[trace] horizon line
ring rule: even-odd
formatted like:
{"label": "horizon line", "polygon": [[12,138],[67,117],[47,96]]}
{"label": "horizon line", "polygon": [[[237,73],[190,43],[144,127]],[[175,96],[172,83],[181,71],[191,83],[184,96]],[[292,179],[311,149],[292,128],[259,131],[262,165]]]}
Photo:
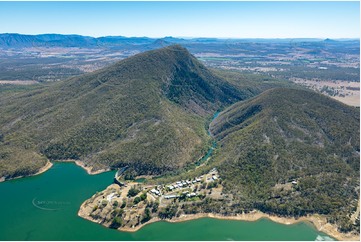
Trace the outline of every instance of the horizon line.
{"label": "horizon line", "polygon": [[27,35],[30,36],[47,35],[51,35],[78,36],[96,38],[114,37],[133,38],[139,38],[160,39],[168,38],[189,39],[219,39],[223,40],[228,39],[270,39],[274,40],[277,39],[283,40],[281,39],[320,39],[324,40],[329,39],[338,40],[342,39],[355,40],[360,40],[360,37],[335,37],[337,38],[329,37],[228,37],[198,36],[199,37],[193,36],[167,36],[167,35],[160,37],[138,36],[113,35],[94,36],[88,35],[77,34],[73,33],[69,34],[59,33],[46,33],[28,34],[12,32],[2,32],[4,33],[0,33],[0,35],[9,34]]}

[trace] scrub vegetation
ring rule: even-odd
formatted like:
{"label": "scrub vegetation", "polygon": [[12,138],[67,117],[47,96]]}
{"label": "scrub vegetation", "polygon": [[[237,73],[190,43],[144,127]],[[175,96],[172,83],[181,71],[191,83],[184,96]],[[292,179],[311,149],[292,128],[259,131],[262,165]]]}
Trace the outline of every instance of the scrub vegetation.
{"label": "scrub vegetation", "polygon": [[327,215],[330,221],[339,223],[341,231],[349,231],[358,228],[357,221],[352,221],[351,216],[356,210],[359,197],[359,174],[360,170],[359,155],[360,149],[359,138],[359,109],[345,105],[330,98],[311,91],[279,88],[267,91],[248,101],[235,104],[221,113],[211,124],[211,131],[219,141],[219,148],[216,159],[219,164],[219,171],[224,180],[225,191],[234,195],[234,199],[238,200],[240,204],[246,203],[245,207],[253,207],[267,213],[297,217],[315,213]]}
{"label": "scrub vegetation", "polygon": [[[347,106],[318,93],[294,87],[290,82],[270,77],[215,69],[209,70],[179,44],[133,56],[101,70],[53,83],[21,88],[4,88],[0,96],[0,177],[8,178],[34,174],[50,160],[79,160],[94,171],[107,168],[114,169],[128,166],[126,174],[129,179],[142,175],[152,175],[153,179],[147,179],[148,184],[166,184],[177,180],[192,179],[216,167],[222,179],[222,192],[217,187],[218,183],[200,184],[201,189],[209,189],[209,194],[201,195],[201,199],[180,204],[170,202],[169,206],[159,207],[138,189],[134,188],[127,195],[133,204],[121,202],[108,204],[107,200],[92,207],[96,215],[104,206],[110,209],[109,226],[116,228],[124,226],[122,218],[125,208],[137,205],[144,207],[144,213],[138,223],[145,223],[155,216],[168,219],[178,215],[179,210],[187,214],[202,212],[232,215],[257,209],[270,214],[296,217],[316,213],[325,215],[331,223],[336,223],[342,232],[359,230],[359,216],[353,216],[359,200],[359,109]],[[211,145],[214,150],[210,158],[203,162],[198,162],[207,152]],[[221,199],[214,197],[214,189],[218,189]],[[209,124],[214,114],[221,111],[218,117]],[[146,206],[146,201],[152,202],[151,206]]]}
{"label": "scrub vegetation", "polygon": [[54,83],[25,88],[4,89],[0,99],[0,177],[9,178],[34,173],[45,164],[46,160],[80,160],[95,170],[106,168],[115,168],[129,165],[135,174],[161,174],[178,170],[202,156],[209,144],[210,140],[204,127],[208,119],[217,110],[261,92],[261,88],[250,92],[239,88],[235,84],[208,70],[185,49],[177,45],[136,55],[93,73],[83,75]]}

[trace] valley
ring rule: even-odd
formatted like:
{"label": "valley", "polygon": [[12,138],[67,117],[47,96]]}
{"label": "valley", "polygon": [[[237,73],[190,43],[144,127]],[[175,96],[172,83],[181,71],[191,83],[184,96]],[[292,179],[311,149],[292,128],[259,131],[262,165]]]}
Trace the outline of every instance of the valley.
{"label": "valley", "polygon": [[[51,161],[71,161],[85,168],[89,174],[126,168],[116,179],[116,184],[112,184],[84,201],[78,212],[79,216],[114,229],[134,231],[148,223],[161,220],[177,221],[208,216],[212,217],[237,219],[282,218],[285,222],[311,221],[320,229],[340,239],[359,238],[359,217],[354,215],[358,208],[359,196],[359,108],[348,106],[321,94],[324,88],[311,91],[315,86],[302,87],[280,76],[214,68],[210,69],[181,45],[171,45],[165,47],[136,54],[95,71],[71,77],[64,80],[43,81],[37,85],[11,86],[4,84],[0,101],[0,177],[4,180],[35,174]],[[342,86],[342,90],[357,91],[357,85],[352,89]]]}
{"label": "valley", "polygon": [[360,1],[43,1],[0,1],[0,232],[1,241],[360,241],[360,46]]}

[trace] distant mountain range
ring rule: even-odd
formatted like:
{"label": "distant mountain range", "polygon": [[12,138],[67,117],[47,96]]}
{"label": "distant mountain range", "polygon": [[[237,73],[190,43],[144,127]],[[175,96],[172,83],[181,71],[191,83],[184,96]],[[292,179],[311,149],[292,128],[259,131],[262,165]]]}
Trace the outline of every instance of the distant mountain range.
{"label": "distant mountain range", "polygon": [[77,35],[48,34],[32,35],[26,35],[14,33],[4,33],[0,35],[0,48],[11,48],[40,47],[80,47],[84,48],[105,47],[115,47],[131,45],[141,45],[157,48],[177,43],[177,44],[218,43],[256,42],[262,43],[267,42],[289,43],[290,41],[297,42],[301,42],[305,41],[310,42],[320,42],[325,41],[329,42],[352,41],[358,41],[360,40],[349,39],[329,40],[331,39],[302,38],[290,39],[292,38],[280,39],[232,39],[210,38],[179,38],[169,37],[159,38],[137,37],[111,36],[100,37],[96,38],[87,36]]}

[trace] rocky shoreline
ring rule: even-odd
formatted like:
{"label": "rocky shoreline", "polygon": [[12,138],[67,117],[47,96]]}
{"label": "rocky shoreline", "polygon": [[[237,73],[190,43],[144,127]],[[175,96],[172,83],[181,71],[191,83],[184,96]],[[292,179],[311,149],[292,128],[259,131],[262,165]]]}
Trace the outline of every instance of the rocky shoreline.
{"label": "rocky shoreline", "polygon": [[[317,230],[325,233],[339,240],[346,241],[360,241],[360,235],[349,233],[342,233],[338,231],[336,225],[328,223],[325,217],[321,215],[313,215],[297,218],[289,218],[276,216],[267,214],[255,210],[246,214],[240,214],[236,216],[226,216],[218,214],[208,213],[201,213],[189,215],[187,214],[183,214],[178,217],[175,217],[171,219],[164,219],[163,221],[172,222],[170,223],[187,221],[202,218],[209,218],[233,220],[248,221],[256,221],[263,218],[269,219],[275,222],[288,225],[303,222],[311,223]],[[161,221],[163,220],[157,217],[154,217],[146,222],[135,227],[122,227],[118,228],[119,231],[128,232],[136,232],[144,226],[151,223]],[[59,162],[72,162],[81,167],[90,175],[98,174],[110,170],[102,169],[103,170],[92,171],[92,167],[85,166],[83,162],[75,160],[63,160]],[[89,216],[84,208],[86,200],[81,206],[78,212],[78,216],[96,223],[100,223],[102,222]],[[38,170],[40,171],[29,176],[33,176],[41,174],[50,169],[54,165],[49,161],[44,166]],[[10,179],[0,178],[0,182],[26,177],[28,176],[18,176]]]}
{"label": "rocky shoreline", "polygon": [[[182,222],[202,218],[211,218],[227,220],[252,221],[256,221],[265,218],[278,223],[289,225],[297,223],[304,222],[312,224],[317,230],[325,233],[338,240],[345,241],[360,241],[360,236],[355,234],[349,233],[345,234],[338,231],[336,226],[326,222],[328,221],[322,215],[311,215],[306,217],[294,218],[279,217],[277,216],[266,214],[256,210],[251,212],[246,214],[240,214],[236,216],[225,216],[217,214],[209,213],[202,213],[191,215],[183,215],[171,219],[167,219],[163,220],[157,217],[152,219],[147,222],[136,227],[124,227],[118,228],[119,231],[126,232],[135,232],[139,230],[146,225],[156,222],[161,221],[166,221],[172,223]],[[101,222],[92,218],[92,217],[86,214],[84,210],[84,202],[80,208],[78,212],[78,216],[91,221],[97,223],[101,224]]]}
{"label": "rocky shoreline", "polygon": [[88,166],[83,162],[79,160],[68,159],[66,160],[57,160],[57,162],[71,162],[82,168],[90,175],[94,175],[109,171],[112,169],[102,169],[94,171],[92,170],[93,168],[92,166]]}
{"label": "rocky shoreline", "polygon": [[[71,162],[82,168],[90,175],[94,175],[109,171],[112,169],[102,169],[94,171],[92,171],[92,168],[94,168],[90,166],[86,166],[84,162],[77,160],[60,160],[54,162]],[[43,173],[50,169],[53,165],[53,163],[48,160],[45,166],[41,167],[37,173],[27,175],[14,177],[7,179],[4,177],[0,177],[0,182],[2,182],[17,179],[27,177],[35,176]]]}
{"label": "rocky shoreline", "polygon": [[[171,204],[171,201],[165,199],[166,195],[162,198],[157,196],[153,196],[151,190],[153,186],[144,185],[138,190],[148,194],[144,204],[141,202],[136,205],[131,206],[133,203],[131,198],[127,198],[127,206],[124,206],[124,213],[122,212],[124,220],[120,225],[116,227],[119,231],[130,232],[136,232],[144,226],[148,224],[160,221],[175,222],[180,222],[202,218],[209,218],[246,221],[256,221],[263,218],[271,220],[278,223],[289,225],[297,223],[304,222],[311,224],[318,230],[338,240],[353,241],[359,241],[360,237],[359,234],[349,233],[342,233],[338,231],[337,225],[328,223],[326,217],[321,215],[315,214],[297,218],[291,217],[282,217],[268,214],[255,210],[245,213],[239,214],[232,216],[226,216],[215,213],[204,213],[200,212],[192,214],[188,214],[184,212],[175,214],[170,218],[160,218],[158,212],[153,213],[149,220],[140,222],[146,208],[151,209],[150,203],[160,200],[159,209],[163,209]],[[115,184],[111,185],[103,191],[95,194],[81,205],[77,215],[91,221],[102,225],[106,227],[112,227],[111,222],[112,218],[111,211],[115,209],[109,205],[100,206],[104,200],[113,196],[117,201],[116,206],[120,205],[122,200],[124,202],[130,188],[138,184],[133,182],[122,188]],[[112,201],[109,201],[105,204],[112,204]]]}
{"label": "rocky shoreline", "polygon": [[9,179],[5,179],[5,177],[1,177],[0,179],[0,183],[1,182],[17,179],[26,177],[35,176],[43,173],[50,169],[53,165],[53,163],[52,163],[48,160],[45,166],[41,167],[36,173],[24,176],[21,176],[13,177]]}

